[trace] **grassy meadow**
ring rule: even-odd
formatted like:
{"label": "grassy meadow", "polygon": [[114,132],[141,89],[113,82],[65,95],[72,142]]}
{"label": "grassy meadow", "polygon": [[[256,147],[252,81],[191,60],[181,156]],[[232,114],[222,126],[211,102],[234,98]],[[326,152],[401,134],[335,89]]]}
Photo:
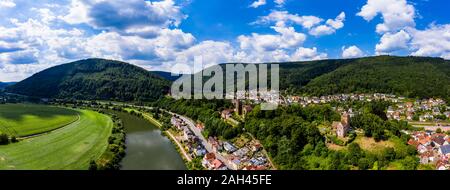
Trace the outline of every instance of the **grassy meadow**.
{"label": "grassy meadow", "polygon": [[[46,134],[22,140],[20,142],[7,145],[0,145],[0,170],[5,169],[58,170],[77,170],[88,169],[90,161],[99,158],[107,148],[108,143],[108,139],[111,134],[113,124],[111,118],[105,115],[92,111],[85,110],[75,111],[66,111],[67,118],[63,119],[51,114],[47,115],[41,115],[41,118],[35,118],[35,124],[41,126],[48,123],[45,119],[53,122],[55,118],[59,118],[59,122],[54,122],[54,124],[59,123],[59,126],[69,123],[68,125],[54,130]],[[64,108],[46,107],[37,107],[26,105],[25,107],[37,109],[39,113],[51,113],[42,110],[48,109],[52,110],[59,109],[64,112]],[[79,119],[74,120],[74,112],[77,112],[77,118],[79,114]],[[2,113],[0,121],[5,118]],[[32,122],[28,126],[34,126]],[[24,117],[15,116],[19,119]],[[33,115],[30,111],[30,115]]]}
{"label": "grassy meadow", "polygon": [[79,113],[75,110],[58,107],[41,105],[29,104],[5,104],[0,106],[0,133],[4,133],[10,136],[23,137],[47,132],[65,126],[78,120],[79,118]]}

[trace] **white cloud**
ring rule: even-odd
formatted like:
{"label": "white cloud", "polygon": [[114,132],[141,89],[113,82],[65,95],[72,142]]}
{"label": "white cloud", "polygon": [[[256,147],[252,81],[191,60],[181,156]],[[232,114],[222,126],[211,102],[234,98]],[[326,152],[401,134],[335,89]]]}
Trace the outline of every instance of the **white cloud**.
{"label": "white cloud", "polygon": [[284,27],[289,26],[293,24],[299,25],[308,30],[311,35],[317,36],[328,35],[332,34],[336,32],[336,30],[340,29],[344,26],[345,14],[346,13],[342,12],[334,19],[329,19],[321,25],[318,25],[324,21],[323,19],[315,16],[300,16],[296,14],[291,14],[286,11],[272,11],[269,15],[261,17],[256,21],[251,24],[266,24],[275,23],[275,26]]}
{"label": "white cloud", "polygon": [[274,0],[275,4],[277,4],[279,6],[283,6],[284,5],[286,0]]}
{"label": "white cloud", "polygon": [[266,0],[256,0],[258,1],[254,1],[250,6],[250,7],[257,8],[258,7],[266,4]]}
{"label": "white cloud", "polygon": [[194,45],[195,39],[191,34],[185,33],[178,29],[171,30],[169,29],[164,29],[158,37],[150,39],[143,38],[139,36],[123,36],[115,32],[108,32],[102,33],[86,40],[86,52],[93,57],[105,57],[113,59],[139,61],[142,63],[144,60],[148,64],[161,64],[157,61],[166,61],[173,60],[176,53]]}
{"label": "white cloud", "polygon": [[81,0],[72,0],[69,9],[69,13],[66,15],[58,17],[69,24],[76,24],[87,23],[91,20],[90,19],[88,15],[88,5],[87,5]]}
{"label": "white cloud", "polygon": [[91,1],[85,0],[72,0],[67,15],[58,17],[70,24],[78,24],[85,23],[97,29],[106,29],[129,35],[139,35],[143,37],[156,37],[155,33],[158,29],[167,28],[171,26],[178,26],[186,16],[181,11],[181,7],[175,4],[173,0],[148,1],[136,0],[128,0],[126,4],[119,0],[108,0],[110,1],[100,0]]}
{"label": "white cloud", "polygon": [[313,28],[308,33],[314,36],[318,36],[329,35],[337,32],[335,31],[344,27],[345,15],[345,14],[346,13],[342,12],[333,20],[334,19],[328,19],[325,24],[317,26]]}
{"label": "white cloud", "polygon": [[380,34],[388,32],[395,32],[406,27],[415,27],[415,20],[414,22],[415,15],[415,9],[413,5],[408,4],[406,0],[368,0],[366,4],[362,7],[361,11],[357,13],[357,15],[363,17],[365,20],[370,21],[374,18],[380,13],[385,23],[378,24],[376,30]]}
{"label": "white cloud", "polygon": [[309,48],[299,47],[292,56],[291,59],[293,61],[298,61],[315,60],[319,60],[328,58],[326,53],[321,53],[317,52],[317,47]]}
{"label": "white cloud", "polygon": [[411,38],[411,37],[408,33],[403,30],[400,31],[396,33],[387,33],[382,36],[379,44],[376,45],[376,54],[388,54],[399,50],[403,50],[408,48],[408,44]]}
{"label": "white cloud", "polygon": [[410,54],[417,56],[437,56],[445,58],[450,60],[450,23],[445,25],[431,25],[428,29],[422,30],[411,29],[410,32],[412,37],[411,44],[411,49],[414,51]]}
{"label": "white cloud", "polygon": [[[230,43],[226,42],[210,41],[202,41],[202,42],[180,52],[174,53],[175,60],[163,63],[165,64],[161,67],[166,70],[170,71],[175,68],[183,66],[191,70],[195,68],[194,72],[198,72],[202,67],[205,68],[217,64],[230,62],[234,60],[235,55],[235,51],[233,47]],[[203,65],[196,65],[194,68],[194,62],[196,57],[200,57]]]}
{"label": "white cloud", "polygon": [[16,6],[16,3],[12,0],[0,0],[0,8],[12,8]]}
{"label": "white cloud", "polygon": [[326,24],[334,28],[335,29],[339,29],[343,28],[346,15],[345,16],[345,12],[341,12],[334,20],[332,19],[328,19],[326,22]]}
{"label": "white cloud", "polygon": [[[119,4],[117,0],[106,1],[102,0],[87,1],[83,0],[70,0],[70,5],[46,4],[39,6],[32,5],[29,18],[6,18],[0,26],[0,81],[18,81],[48,67],[76,60],[94,57],[122,60],[148,69],[170,71],[171,66],[181,62],[192,67],[194,56],[202,56],[205,65],[209,65],[227,62],[250,62],[255,63],[300,60],[309,60],[322,59],[328,56],[324,53],[319,53],[316,47],[310,48],[302,47],[307,37],[304,33],[295,30],[293,24],[300,25],[307,31],[325,21],[321,18],[313,16],[302,16],[291,14],[285,11],[278,12],[274,11],[261,21],[272,23],[273,34],[258,34],[242,35],[236,38],[237,45],[227,41],[197,41],[193,35],[183,31],[177,27],[186,16],[181,11],[181,7],[175,4],[173,0],[148,1],[132,0],[126,4]],[[325,24],[334,29],[339,28],[345,17],[341,15],[334,19],[329,19]]]}
{"label": "white cloud", "polygon": [[280,34],[274,35],[268,35],[270,34],[263,35],[254,33],[250,36],[246,36],[242,35],[238,37],[238,41],[240,44],[240,48],[244,50],[254,50],[260,52],[267,51],[271,51],[282,48],[290,48],[298,46],[302,44],[306,39],[306,34],[296,32],[293,27],[286,28],[282,27],[271,27]]}
{"label": "white cloud", "polygon": [[314,36],[320,36],[333,34],[335,31],[335,29],[327,25],[321,25],[316,27],[315,27],[310,30],[309,33],[310,34]]}
{"label": "white cloud", "polygon": [[290,23],[293,23],[301,26],[308,29],[318,24],[324,20],[320,18],[315,16],[300,16],[296,14],[290,14],[286,11],[272,11],[269,15],[261,17],[253,24],[263,24],[276,23],[276,26],[284,27]]}
{"label": "white cloud", "polygon": [[2,66],[0,63],[0,81],[5,82],[17,82],[19,78],[20,79],[23,79],[37,72],[38,72],[55,65],[49,64],[44,63],[42,64],[34,64],[20,65],[6,64]]}
{"label": "white cloud", "polygon": [[342,57],[345,58],[352,58],[363,57],[364,55],[364,54],[357,46],[353,45],[354,46],[351,46],[347,48],[343,47],[342,49],[343,53],[342,51]]}

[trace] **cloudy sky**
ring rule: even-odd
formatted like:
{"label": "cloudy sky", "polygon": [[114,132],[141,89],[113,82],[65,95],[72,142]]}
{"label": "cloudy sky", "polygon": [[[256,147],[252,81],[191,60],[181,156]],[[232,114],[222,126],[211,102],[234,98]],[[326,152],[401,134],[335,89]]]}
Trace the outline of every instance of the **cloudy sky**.
{"label": "cloudy sky", "polygon": [[113,59],[129,62],[151,70],[160,70],[171,71],[174,66],[193,66],[194,58],[200,56],[206,65],[227,62],[263,62],[309,60],[332,58],[345,58],[387,54],[394,55],[409,55],[442,57],[450,60],[450,15],[447,10],[449,6],[448,0],[327,0],[146,0],[60,0],[56,1],[42,0],[0,0],[0,60],[0,81],[18,81],[46,68],[76,60],[94,57]]}

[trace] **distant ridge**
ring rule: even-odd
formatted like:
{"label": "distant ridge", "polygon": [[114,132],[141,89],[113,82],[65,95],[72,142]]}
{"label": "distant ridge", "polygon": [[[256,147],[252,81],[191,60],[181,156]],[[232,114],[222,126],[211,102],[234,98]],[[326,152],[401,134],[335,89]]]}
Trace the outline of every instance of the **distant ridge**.
{"label": "distant ridge", "polygon": [[0,82],[0,90],[6,88],[8,86],[10,86],[16,84],[16,82]]}
{"label": "distant ridge", "polygon": [[[353,59],[336,59],[300,62],[288,62],[280,63],[280,88],[283,93],[291,94],[317,96],[344,93],[386,93],[417,98],[440,97],[450,102],[450,61],[439,58],[420,57],[376,56]],[[139,67],[123,62],[101,59],[87,59],[53,67],[36,74],[16,84],[5,88],[9,92],[37,97],[58,98],[93,99],[129,101],[149,101],[157,99],[168,93],[171,82],[177,79],[168,72],[156,71],[147,71]],[[225,71],[226,64],[221,64]],[[205,81],[209,77],[204,77]]]}
{"label": "distant ridge", "polygon": [[174,81],[178,79],[181,75],[177,76],[172,76],[172,73],[163,71],[151,71],[151,73],[153,73],[166,79],[170,81]]}

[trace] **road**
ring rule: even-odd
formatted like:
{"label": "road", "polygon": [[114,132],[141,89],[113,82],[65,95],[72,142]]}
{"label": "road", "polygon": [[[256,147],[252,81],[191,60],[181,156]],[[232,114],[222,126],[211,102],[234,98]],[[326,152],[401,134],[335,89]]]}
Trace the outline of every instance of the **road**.
{"label": "road", "polygon": [[442,131],[447,132],[445,131],[450,131],[450,127],[448,126],[415,126],[418,127],[423,127],[425,130],[436,131],[439,127]]}

